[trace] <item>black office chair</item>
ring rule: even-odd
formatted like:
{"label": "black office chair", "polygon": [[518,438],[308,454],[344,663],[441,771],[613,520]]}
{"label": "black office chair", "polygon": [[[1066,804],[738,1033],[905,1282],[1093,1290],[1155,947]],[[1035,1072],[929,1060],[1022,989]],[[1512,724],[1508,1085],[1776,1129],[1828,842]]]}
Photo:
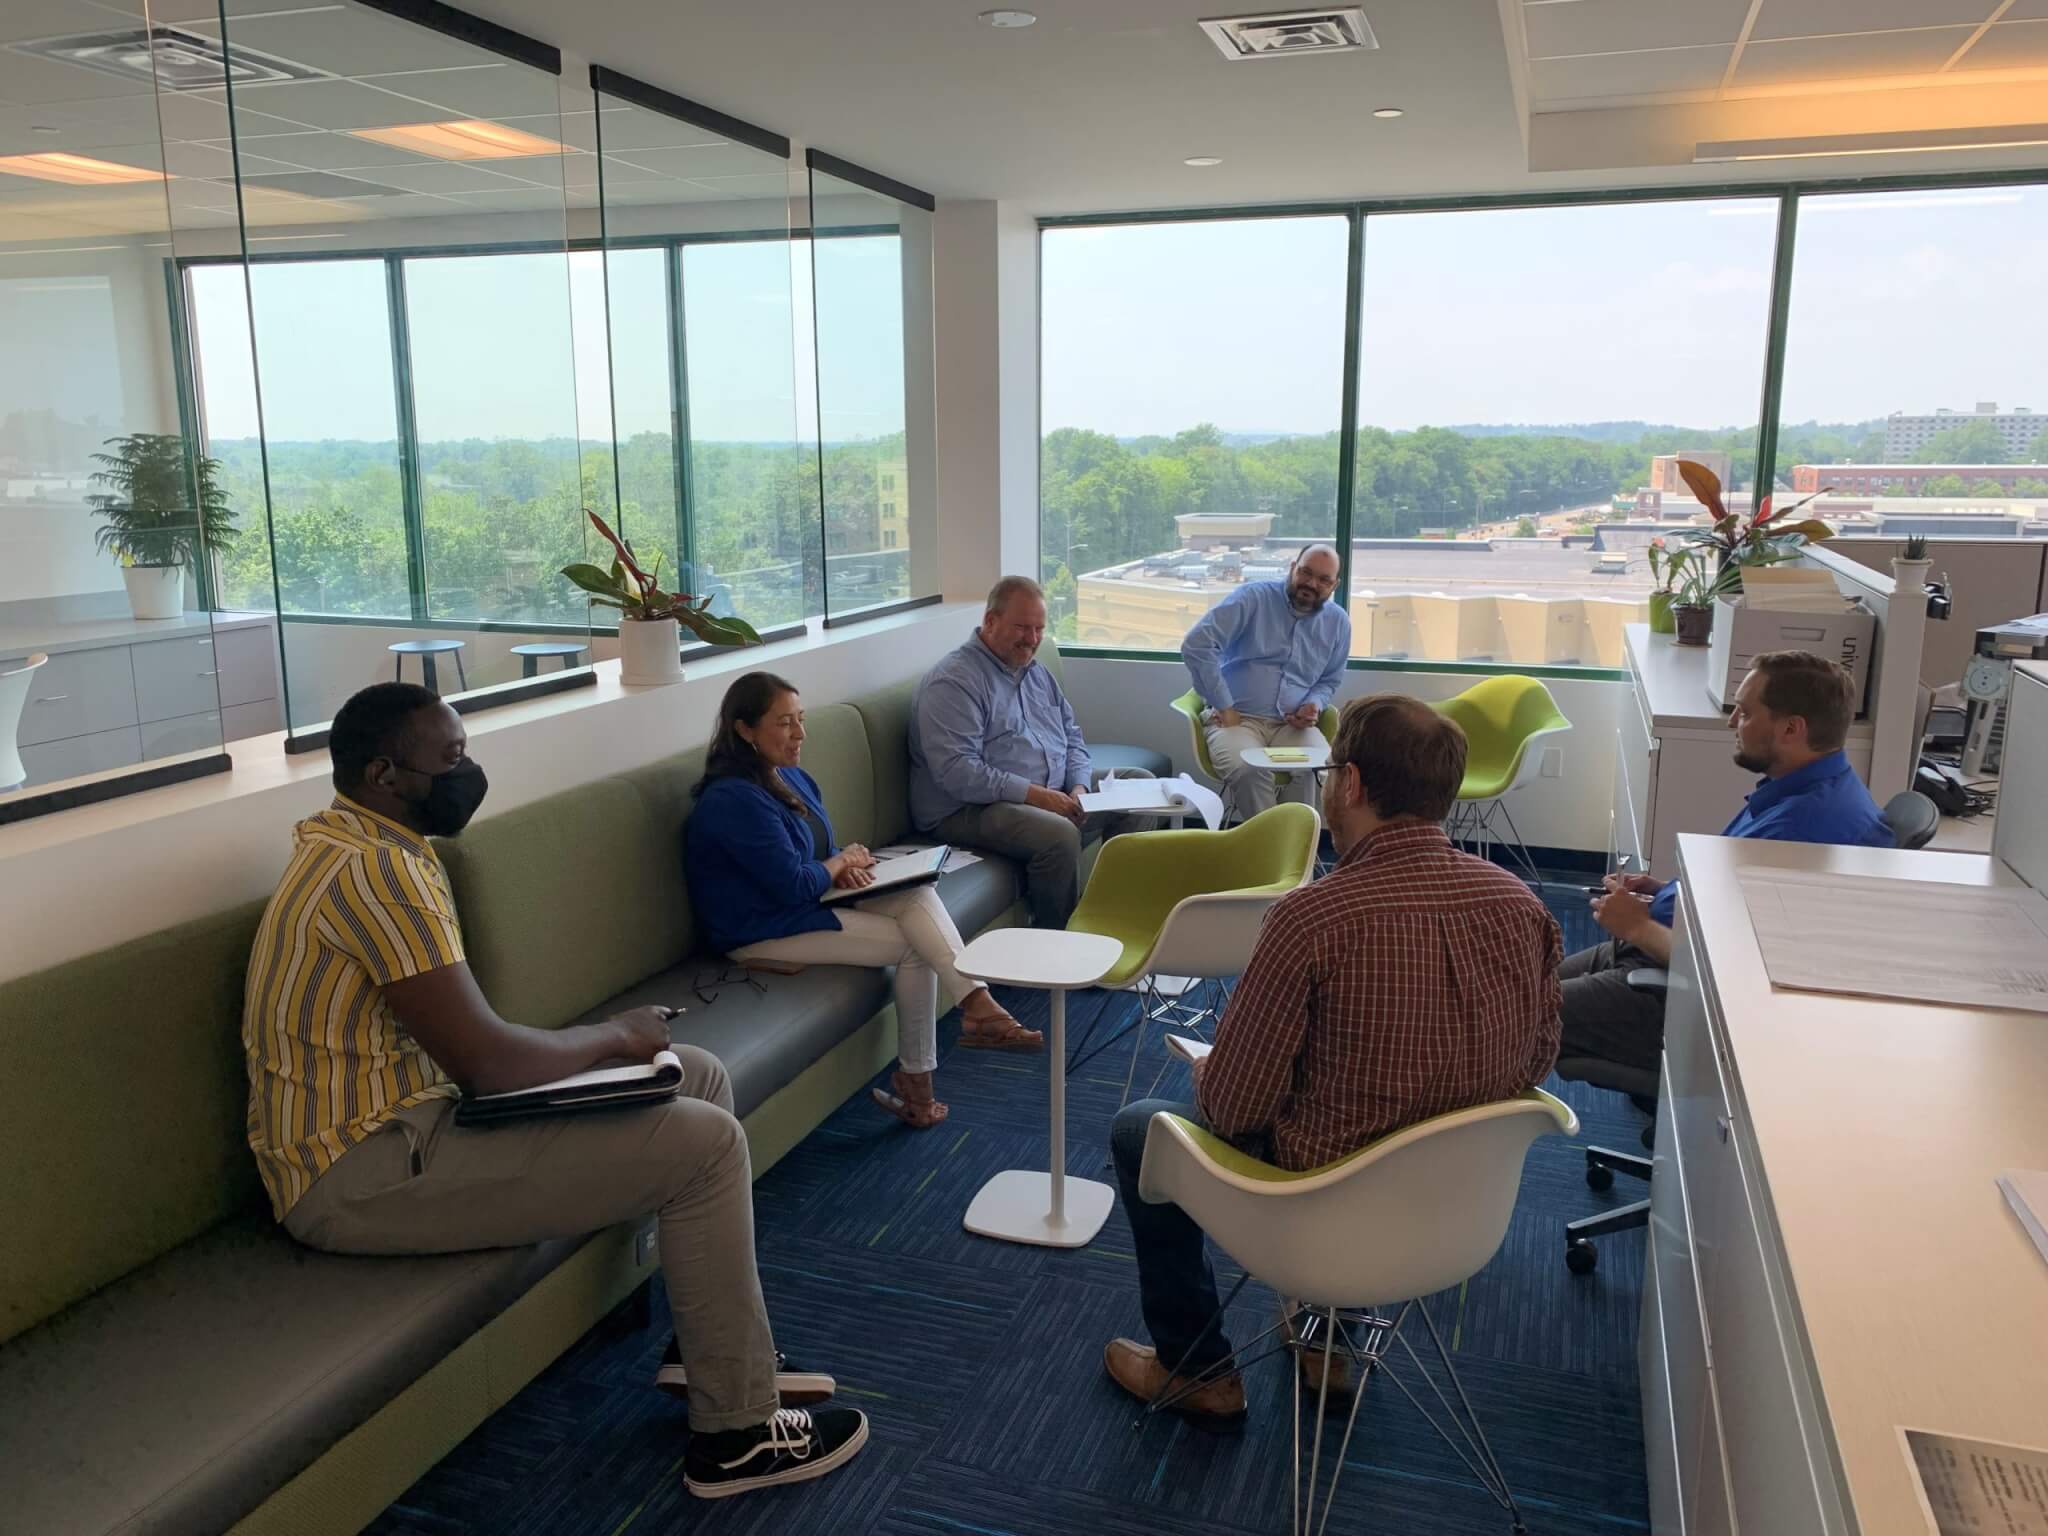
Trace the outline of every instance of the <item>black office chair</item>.
{"label": "black office chair", "polygon": [[[1592,1057],[1561,1057],[1554,1068],[1561,1077],[1628,1094],[1638,1108],[1654,1116],[1659,1085],[1656,1072]],[[1646,1198],[1597,1215],[1567,1222],[1564,1229],[1567,1267],[1575,1274],[1589,1274],[1597,1267],[1598,1251],[1593,1238],[1648,1225],[1650,1202]],[[1586,1182],[1599,1193],[1612,1187],[1616,1173],[1649,1181],[1653,1167],[1649,1158],[1593,1145],[1586,1150]],[[1629,971],[1628,982],[1633,989],[1663,998],[1669,981],[1665,970],[1645,967]],[[1640,1134],[1645,1150],[1654,1145],[1654,1123]]]}
{"label": "black office chair", "polygon": [[1897,848],[1904,850],[1922,849],[1931,841],[1939,827],[1940,811],[1929,797],[1916,791],[1906,790],[1891,797],[1882,808],[1881,816],[1893,835]]}

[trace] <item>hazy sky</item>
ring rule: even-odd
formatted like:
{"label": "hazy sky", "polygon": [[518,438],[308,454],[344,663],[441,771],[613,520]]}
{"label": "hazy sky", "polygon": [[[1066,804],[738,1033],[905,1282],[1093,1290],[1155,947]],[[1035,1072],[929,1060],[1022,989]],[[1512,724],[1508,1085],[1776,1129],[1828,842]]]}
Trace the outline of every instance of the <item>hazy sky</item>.
{"label": "hazy sky", "polygon": [[[1376,216],[1367,222],[1360,420],[1379,425],[1634,420],[1721,427],[1755,420],[1762,380],[1776,204],[1739,201]],[[1048,230],[1043,240],[1043,423],[1129,435],[1172,432],[1204,420],[1234,430],[1331,431],[1338,423],[1343,321],[1344,222],[1333,217]],[[2048,190],[2004,188],[1804,200],[1801,213],[1784,406],[1786,419],[1857,419],[1993,400],[2048,411]]]}
{"label": "hazy sky", "polygon": [[[664,256],[653,249],[610,253],[494,255],[411,260],[406,273],[415,411],[421,439],[608,437],[614,400],[620,435],[669,430],[671,418]],[[240,267],[197,267],[192,275],[208,432],[221,440],[256,436],[258,376],[266,429],[272,440],[395,439],[391,347],[381,259],[261,264],[252,270],[257,342],[253,367]],[[692,433],[700,440],[791,441],[803,401],[807,438],[813,375],[810,250],[802,242],[737,242],[687,247],[683,278]],[[898,243],[890,236],[827,241],[818,276],[826,432],[835,442],[899,431],[903,428],[902,289]]]}

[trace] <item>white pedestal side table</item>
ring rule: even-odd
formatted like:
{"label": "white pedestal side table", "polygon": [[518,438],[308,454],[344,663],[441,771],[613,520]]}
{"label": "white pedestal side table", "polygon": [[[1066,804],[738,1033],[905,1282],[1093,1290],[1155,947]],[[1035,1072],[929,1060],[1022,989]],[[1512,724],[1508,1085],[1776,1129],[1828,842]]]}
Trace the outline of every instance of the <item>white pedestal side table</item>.
{"label": "white pedestal side table", "polygon": [[977,1235],[1044,1246],[1076,1247],[1088,1244],[1104,1224],[1116,1197],[1113,1187],[1100,1182],[1065,1176],[1065,993],[1094,985],[1116,962],[1123,949],[1118,941],[1101,935],[1011,928],[987,932],[964,947],[955,964],[961,975],[983,982],[1044,990],[1050,992],[1050,1025],[1047,1054],[1050,1085],[1049,1171],[1007,1170],[992,1177],[975,1196],[964,1217],[965,1229]]}

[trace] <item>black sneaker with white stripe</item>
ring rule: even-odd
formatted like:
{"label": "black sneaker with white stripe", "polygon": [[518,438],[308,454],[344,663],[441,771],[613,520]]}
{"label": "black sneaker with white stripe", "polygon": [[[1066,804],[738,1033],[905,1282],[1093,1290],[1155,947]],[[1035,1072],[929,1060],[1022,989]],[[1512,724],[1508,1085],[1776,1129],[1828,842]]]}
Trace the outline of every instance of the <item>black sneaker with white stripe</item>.
{"label": "black sneaker with white stripe", "polygon": [[863,1448],[869,1435],[866,1416],[856,1409],[832,1407],[813,1412],[794,1408],[779,1409],[764,1425],[713,1434],[692,1433],[685,1457],[685,1482],[690,1493],[701,1498],[719,1498],[820,1477],[846,1463]]}
{"label": "black sneaker with white stripe", "polygon": [[[778,1351],[776,1357],[777,1386],[782,1407],[810,1406],[829,1399],[836,1389],[836,1382],[830,1375],[793,1368],[784,1355]],[[676,1340],[671,1338],[655,1378],[655,1386],[678,1396],[687,1396],[687,1375]]]}

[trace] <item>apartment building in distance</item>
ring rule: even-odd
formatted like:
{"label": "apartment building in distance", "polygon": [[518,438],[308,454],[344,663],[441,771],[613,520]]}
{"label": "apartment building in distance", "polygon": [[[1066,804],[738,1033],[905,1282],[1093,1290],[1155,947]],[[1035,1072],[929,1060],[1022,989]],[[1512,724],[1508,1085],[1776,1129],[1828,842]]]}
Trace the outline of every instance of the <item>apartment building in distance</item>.
{"label": "apartment building in distance", "polygon": [[2008,452],[2016,456],[2024,455],[2037,436],[2048,429],[2048,413],[2037,413],[2023,406],[2002,412],[1996,402],[1978,402],[1973,410],[1961,411],[1943,408],[1931,414],[1891,413],[1885,422],[1885,457],[1889,461],[1909,460],[1942,433],[1980,422],[1987,422],[1997,430]]}

